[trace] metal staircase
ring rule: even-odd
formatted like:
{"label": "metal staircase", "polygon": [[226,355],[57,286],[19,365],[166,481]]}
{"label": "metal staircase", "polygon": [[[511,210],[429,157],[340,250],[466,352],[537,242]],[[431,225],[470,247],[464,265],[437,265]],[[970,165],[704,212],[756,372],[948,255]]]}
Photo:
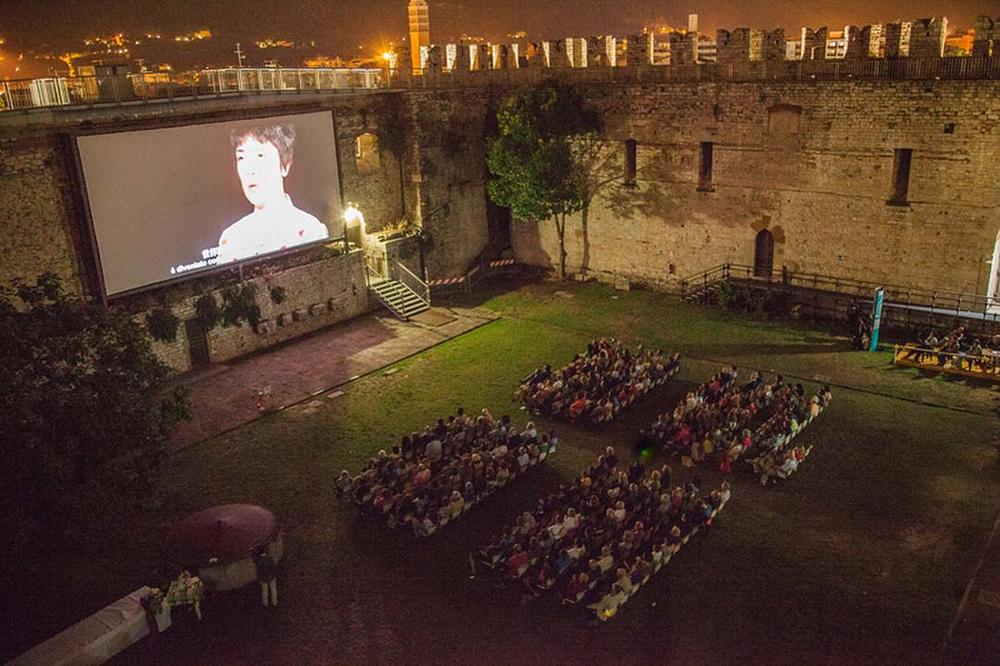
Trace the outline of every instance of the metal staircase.
{"label": "metal staircase", "polygon": [[684,279],[679,282],[679,294],[685,301],[701,304],[714,304],[716,293],[723,282],[729,281],[731,276],[731,264],[723,264]]}
{"label": "metal staircase", "polygon": [[387,275],[366,260],[366,274],[369,290],[392,314],[403,321],[407,321],[414,316],[429,309],[431,305],[429,286],[398,261],[391,262]]}

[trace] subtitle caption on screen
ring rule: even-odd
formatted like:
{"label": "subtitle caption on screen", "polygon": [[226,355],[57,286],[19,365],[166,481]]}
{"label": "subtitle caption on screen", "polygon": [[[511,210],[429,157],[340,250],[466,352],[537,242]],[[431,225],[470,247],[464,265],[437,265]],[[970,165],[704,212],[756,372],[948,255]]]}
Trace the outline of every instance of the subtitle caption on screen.
{"label": "subtitle caption on screen", "polygon": [[198,261],[186,264],[180,264],[170,268],[170,275],[179,275],[194,270],[206,268],[218,264],[219,247],[212,248],[208,248],[202,251],[202,259]]}

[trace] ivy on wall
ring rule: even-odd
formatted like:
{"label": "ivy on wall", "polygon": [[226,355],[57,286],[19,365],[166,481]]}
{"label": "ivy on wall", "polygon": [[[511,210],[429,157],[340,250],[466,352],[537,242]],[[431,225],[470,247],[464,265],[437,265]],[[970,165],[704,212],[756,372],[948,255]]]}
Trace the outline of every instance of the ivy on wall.
{"label": "ivy on wall", "polygon": [[222,322],[223,327],[239,326],[245,321],[255,328],[259,324],[261,317],[261,310],[256,301],[257,289],[255,283],[247,283],[241,286],[233,286],[223,289],[221,293],[223,303],[221,308]]}
{"label": "ivy on wall", "polygon": [[157,341],[171,343],[176,341],[180,320],[171,310],[165,307],[157,307],[146,314],[146,326],[151,338]]}
{"label": "ivy on wall", "polygon": [[212,293],[206,292],[197,299],[194,304],[196,316],[206,331],[214,328],[221,322],[221,313],[219,309],[217,301]]}
{"label": "ivy on wall", "polygon": [[275,286],[270,289],[270,297],[272,302],[276,305],[280,305],[286,300],[287,296],[285,288],[281,286]]}

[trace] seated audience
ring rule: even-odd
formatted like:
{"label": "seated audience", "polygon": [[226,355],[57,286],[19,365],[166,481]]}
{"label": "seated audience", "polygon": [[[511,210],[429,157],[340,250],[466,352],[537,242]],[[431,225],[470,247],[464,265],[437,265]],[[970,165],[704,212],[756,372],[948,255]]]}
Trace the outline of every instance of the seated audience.
{"label": "seated audience", "polygon": [[525,378],[515,395],[516,399],[535,412],[598,423],[609,422],[622,410],[676,373],[679,367],[679,354],[667,358],[662,351],[647,351],[640,345],[633,351],[612,337],[591,341],[586,352],[577,355],[570,364],[556,371],[547,365]]}

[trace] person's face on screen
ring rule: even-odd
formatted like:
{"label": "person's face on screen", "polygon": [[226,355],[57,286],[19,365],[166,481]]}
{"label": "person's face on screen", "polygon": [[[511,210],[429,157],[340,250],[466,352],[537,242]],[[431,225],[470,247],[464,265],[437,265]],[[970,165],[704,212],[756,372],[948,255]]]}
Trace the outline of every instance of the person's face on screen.
{"label": "person's face on screen", "polygon": [[272,205],[280,205],[285,201],[284,180],[288,173],[288,168],[282,166],[277,148],[269,142],[262,142],[249,136],[236,149],[235,154],[237,170],[245,196],[255,208],[260,209]]}

